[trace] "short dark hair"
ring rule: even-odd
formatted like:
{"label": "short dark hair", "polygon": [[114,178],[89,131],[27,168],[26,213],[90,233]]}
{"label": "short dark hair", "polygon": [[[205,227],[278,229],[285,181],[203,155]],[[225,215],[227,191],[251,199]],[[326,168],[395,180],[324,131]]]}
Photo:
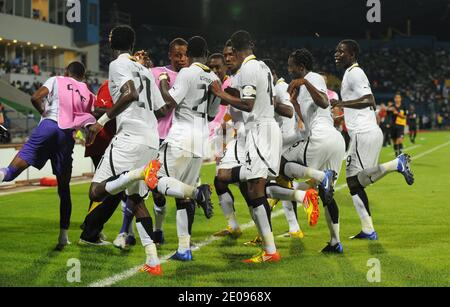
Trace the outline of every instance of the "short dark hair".
{"label": "short dark hair", "polygon": [[224,47],[233,47],[231,39],[228,39],[226,42]]}
{"label": "short dark hair", "polygon": [[263,59],[262,61],[268,66],[272,73],[276,73],[277,71],[277,66],[275,62],[271,59]]}
{"label": "short dark hair", "polygon": [[215,53],[211,55],[210,55],[208,59],[208,62],[212,60],[213,59],[221,59],[223,64],[225,64],[225,56],[224,58],[223,54],[219,53]]}
{"label": "short dark hair", "polygon": [[191,57],[197,58],[202,57],[206,57],[208,53],[208,47],[206,41],[203,37],[199,36],[194,36],[188,40],[187,56],[193,58]]}
{"label": "short dark hair", "polygon": [[254,48],[254,44],[251,36],[249,32],[243,30],[239,30],[232,35],[230,39],[232,44],[232,47],[238,51],[240,51]]}
{"label": "short dark hair", "polygon": [[111,32],[111,42],[110,42],[112,50],[131,50],[134,48],[135,40],[135,32],[130,26],[126,25],[121,25],[114,27]]}
{"label": "short dark hair", "polygon": [[354,55],[356,60],[357,59],[358,59],[360,51],[360,47],[358,43],[354,40],[350,39],[344,39],[346,40],[342,40],[339,44],[345,44],[350,50]]}
{"label": "short dark hair", "polygon": [[290,56],[293,60],[296,65],[304,65],[307,70],[311,71],[313,67],[314,59],[311,53],[311,52],[304,48],[300,49],[298,49],[293,52]]}
{"label": "short dark hair", "polygon": [[69,73],[71,75],[79,79],[83,79],[85,75],[85,67],[81,62],[75,61],[69,64],[66,69]]}
{"label": "short dark hair", "polygon": [[179,37],[174,39],[169,43],[169,51],[172,51],[175,46],[187,46],[188,44],[188,42],[184,39]]}

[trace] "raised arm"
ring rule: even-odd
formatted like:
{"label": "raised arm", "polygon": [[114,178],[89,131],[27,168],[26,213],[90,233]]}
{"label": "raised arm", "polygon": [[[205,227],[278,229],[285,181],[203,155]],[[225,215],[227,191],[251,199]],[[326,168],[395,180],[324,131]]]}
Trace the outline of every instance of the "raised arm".
{"label": "raised arm", "polygon": [[228,104],[242,111],[249,112],[251,112],[253,109],[255,101],[255,98],[250,98],[242,99],[238,97],[233,96],[222,90],[222,88],[219,82],[218,81],[214,81],[211,85],[211,90],[213,91],[214,95],[221,99],[223,105],[223,103]]}

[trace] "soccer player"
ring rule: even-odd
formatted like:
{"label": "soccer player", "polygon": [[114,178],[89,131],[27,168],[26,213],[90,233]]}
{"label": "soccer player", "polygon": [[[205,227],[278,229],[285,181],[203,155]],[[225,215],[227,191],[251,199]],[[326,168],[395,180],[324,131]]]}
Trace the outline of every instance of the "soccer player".
{"label": "soccer player", "polygon": [[[207,149],[209,133],[208,123],[217,115],[220,101],[212,96],[209,89],[212,82],[220,79],[206,65],[208,49],[206,41],[201,36],[195,36],[189,39],[187,53],[189,67],[181,69],[174,84],[170,89],[168,73],[163,73],[159,76],[161,92],[166,101],[170,102],[172,106],[176,106],[172,126],[160,149],[160,158],[163,166],[158,173],[159,178],[169,177],[175,178],[188,185],[195,185],[199,178],[204,155]],[[191,200],[185,197],[177,197],[176,201],[177,209],[177,232],[179,243],[177,251],[170,257],[174,260],[187,261],[193,260],[190,241],[194,214]],[[212,205],[202,206],[208,219],[212,216]],[[207,190],[209,196],[211,192],[208,185],[203,185]]]}
{"label": "soccer player", "polygon": [[[325,214],[331,238],[329,242],[322,252],[343,252],[343,248],[340,242],[339,229],[339,212],[337,204],[333,196],[326,195],[326,190],[330,188],[337,179],[345,153],[345,142],[341,134],[335,129],[330,107],[325,80],[321,75],[313,72],[313,56],[307,49],[300,49],[293,52],[288,59],[288,70],[294,80],[290,84],[289,91],[293,96],[292,103],[298,114],[304,121],[306,133],[306,139],[296,143],[283,153],[282,164],[282,173],[290,179],[308,177],[308,172],[312,174],[311,177],[318,182],[323,182],[325,186],[319,187],[319,193],[325,209]],[[306,169],[303,174],[297,171],[302,168],[302,164]]]}
{"label": "soccer player", "polygon": [[[170,42],[168,56],[170,63],[169,65],[160,67],[155,67],[151,69],[153,76],[155,77],[158,89],[160,85],[160,81],[158,79],[159,75],[164,72],[168,74],[169,86],[172,87],[180,70],[188,65],[186,52],[188,44],[187,41],[181,38],[175,38]],[[163,244],[164,242],[163,224],[166,213],[166,200],[163,194],[152,192],[154,201],[153,211],[155,215],[155,230],[154,234],[156,244]],[[164,141],[168,134],[172,125],[174,110],[173,110],[165,116],[158,119],[158,129],[160,140],[160,144]],[[195,210],[195,205],[191,203],[192,210]]]}
{"label": "soccer player", "polygon": [[[298,117],[294,115],[292,104],[290,101],[290,96],[287,90],[289,86],[286,82],[284,78],[278,76],[276,64],[273,60],[269,59],[263,60],[270,69],[273,77],[274,89],[275,119],[278,123],[282,132],[283,142],[282,152],[284,152],[296,142],[302,138],[302,133],[298,128]],[[297,202],[284,200],[282,202],[285,215],[289,225],[289,230],[287,236],[295,238],[303,238],[304,234],[298,223],[297,216]],[[283,104],[289,107],[292,113],[287,114],[290,116],[281,116],[277,111],[280,109],[276,107],[280,104]],[[297,188],[296,182],[289,182],[287,187],[293,187]]]}
{"label": "soccer player", "polygon": [[415,111],[415,107],[414,105],[410,105],[407,118],[408,118],[409,135],[411,143],[415,144],[415,140],[417,135],[417,115]]}
{"label": "soccer player", "polygon": [[393,113],[394,117],[393,128],[393,132],[394,146],[395,156],[399,156],[402,152],[403,148],[404,134],[405,127],[407,123],[407,113],[406,109],[402,106],[402,98],[400,94],[401,93],[397,93],[394,98],[394,106],[390,108]]}
{"label": "soccer player", "polygon": [[[37,128],[35,128],[29,139],[7,168],[0,168],[0,182],[9,182],[13,180],[31,165],[40,170],[50,159],[53,171],[57,178],[58,184],[58,193],[60,200],[60,232],[56,249],[61,250],[70,243],[68,237],[72,205],[70,191],[70,183],[72,171],[72,155],[75,142],[73,136],[74,129],[84,128],[88,124],[95,122],[95,118],[90,113],[96,97],[88,89],[83,81],[85,77],[85,67],[80,62],[72,62],[66,69],[64,77],[53,77],[47,80],[44,84],[31,98],[33,105],[41,115],[41,120]],[[76,115],[66,110],[76,108],[79,113]]]}
{"label": "soccer player", "polygon": [[374,228],[369,206],[369,201],[364,188],[379,180],[388,173],[397,171],[403,175],[408,185],[413,184],[414,180],[409,164],[410,159],[408,155],[401,154],[394,160],[378,165],[378,161],[383,141],[383,135],[377,123],[375,113],[375,100],[366,75],[357,62],[360,50],[358,43],[353,40],[343,40],[337,45],[334,57],[337,66],[345,69],[341,87],[341,94],[342,100],[332,100],[332,106],[343,107],[345,120],[351,140],[347,160],[346,170],[347,182],[354,205],[361,221],[362,231],[351,238],[377,240],[378,236]]}
{"label": "soccer player", "polygon": [[[228,186],[231,183],[238,183],[242,194],[246,199],[247,191],[246,182],[239,183],[239,172],[241,167],[245,165],[245,142],[246,134],[244,122],[248,113],[229,105],[229,112],[231,119],[233,128],[235,132],[234,137],[227,145],[224,153],[217,167],[217,172],[214,183],[222,211],[228,223],[225,229],[214,234],[216,236],[230,236],[233,238],[237,238],[241,236],[242,232],[237,221],[234,204],[234,197]],[[223,54],[227,68],[231,74],[229,87],[224,90],[233,94],[237,97],[240,97],[240,75],[238,73],[241,63],[237,61],[236,56],[231,44],[231,40],[228,40],[223,50]]]}
{"label": "soccer player", "polygon": [[264,62],[258,61],[253,54],[253,44],[250,34],[245,31],[236,31],[231,38],[232,46],[235,51],[238,62],[242,63],[240,70],[242,98],[235,97],[223,91],[219,83],[213,83],[214,94],[227,103],[236,108],[249,113],[245,125],[248,130],[245,146],[246,155],[245,168],[248,173],[247,177],[248,193],[248,204],[259,233],[263,239],[264,245],[262,252],[245,261],[249,263],[268,262],[275,262],[281,259],[280,255],[276,248],[271,225],[271,209],[265,195],[265,187],[269,177],[277,178],[282,146],[282,138],[280,129],[274,118],[273,93],[273,80],[270,70]]}

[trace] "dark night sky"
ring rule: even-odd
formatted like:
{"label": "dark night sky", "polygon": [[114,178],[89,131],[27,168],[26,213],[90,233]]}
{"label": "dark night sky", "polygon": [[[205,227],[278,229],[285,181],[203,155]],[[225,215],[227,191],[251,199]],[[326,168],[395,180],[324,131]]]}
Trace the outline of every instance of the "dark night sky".
{"label": "dark night sky", "polygon": [[116,2],[121,10],[131,13],[133,26],[144,24],[180,27],[198,30],[204,34],[226,36],[238,29],[247,29],[258,37],[287,35],[306,36],[313,36],[316,32],[323,36],[352,36],[356,38],[363,38],[369,30],[373,38],[381,38],[386,32],[388,27],[392,26],[402,32],[406,32],[406,20],[411,19],[412,35],[432,35],[441,40],[450,41],[450,0],[381,0],[381,23],[371,24],[366,21],[366,15],[368,8],[366,4],[367,0],[277,0],[210,0],[209,22],[202,17],[202,0],[170,0],[160,1],[146,0],[101,0],[102,12],[106,12],[113,2]]}

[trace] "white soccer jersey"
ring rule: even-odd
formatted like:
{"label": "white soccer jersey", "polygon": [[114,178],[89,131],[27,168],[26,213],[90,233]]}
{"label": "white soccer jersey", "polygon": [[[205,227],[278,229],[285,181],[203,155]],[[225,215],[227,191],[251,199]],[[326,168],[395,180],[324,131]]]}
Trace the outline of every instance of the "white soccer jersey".
{"label": "white soccer jersey", "polygon": [[[229,112],[232,119],[233,125],[237,132],[237,137],[244,145],[245,143],[246,134],[245,127],[245,123],[248,117],[249,112],[245,112],[230,106],[229,108]],[[241,79],[240,69],[236,74],[231,76],[230,87],[238,89],[242,96]]]}
{"label": "white soccer jersey", "polygon": [[[313,99],[311,95],[304,84],[300,87],[300,91],[297,100],[300,106],[301,111],[305,127],[305,134],[308,136],[315,133],[332,128],[334,129],[334,125],[331,112],[331,108],[330,106],[324,109],[315,104]],[[326,84],[324,78],[320,75],[314,72],[310,72],[303,78],[310,82],[316,89],[326,95],[327,93],[327,89]]]}
{"label": "white soccer jersey", "polygon": [[219,98],[210,102],[210,94],[209,87],[212,82],[220,79],[206,66],[199,63],[193,63],[191,66],[181,69],[173,86],[168,92],[177,103],[171,129],[165,141],[173,146],[177,147],[192,153],[198,157],[203,157],[207,149],[207,141],[209,136],[208,117],[217,113],[220,102]]}
{"label": "white soccer jersey", "polygon": [[246,122],[246,125],[250,124],[255,124],[259,122],[270,121],[274,120],[273,91],[273,78],[269,68],[264,62],[256,60],[255,55],[249,55],[244,61],[241,67],[241,78],[242,98],[243,100],[250,99],[255,99],[254,107],[250,113]]}
{"label": "white soccer jersey", "polygon": [[139,101],[132,102],[122,113],[117,116],[117,137],[126,142],[134,143],[148,146],[155,149],[159,149],[159,137],[157,129],[157,122],[154,111],[162,107],[165,103],[157,86],[154,78],[149,69],[134,61],[129,54],[122,54],[114,61],[110,63],[109,70],[109,89],[114,103],[116,104],[122,94],[120,90],[125,83],[131,80],[134,82],[135,87],[139,94]]}
{"label": "white soccer jersey", "polygon": [[[358,99],[364,96],[372,93],[369,81],[363,70],[356,63],[347,69],[344,75],[341,86],[341,96],[343,101]],[[363,109],[344,108],[344,115],[345,123],[350,134],[353,134],[361,132],[366,132],[378,128],[375,112],[371,106]]]}
{"label": "white soccer jersey", "polygon": [[[279,123],[283,137],[283,139],[292,135],[296,133],[297,129],[296,124],[296,119],[295,115],[291,118],[284,117],[279,115],[275,112],[275,120]],[[274,97],[277,97],[280,102],[293,108],[292,104],[290,101],[290,96],[287,90],[289,85],[285,81],[283,78],[280,78],[275,85],[274,90]]]}
{"label": "white soccer jersey", "polygon": [[44,112],[42,115],[42,120],[45,119],[50,119],[57,122],[58,120],[59,101],[58,88],[58,84],[56,81],[56,77],[51,77],[42,85],[45,87],[49,90],[49,94],[43,99],[44,103]]}

